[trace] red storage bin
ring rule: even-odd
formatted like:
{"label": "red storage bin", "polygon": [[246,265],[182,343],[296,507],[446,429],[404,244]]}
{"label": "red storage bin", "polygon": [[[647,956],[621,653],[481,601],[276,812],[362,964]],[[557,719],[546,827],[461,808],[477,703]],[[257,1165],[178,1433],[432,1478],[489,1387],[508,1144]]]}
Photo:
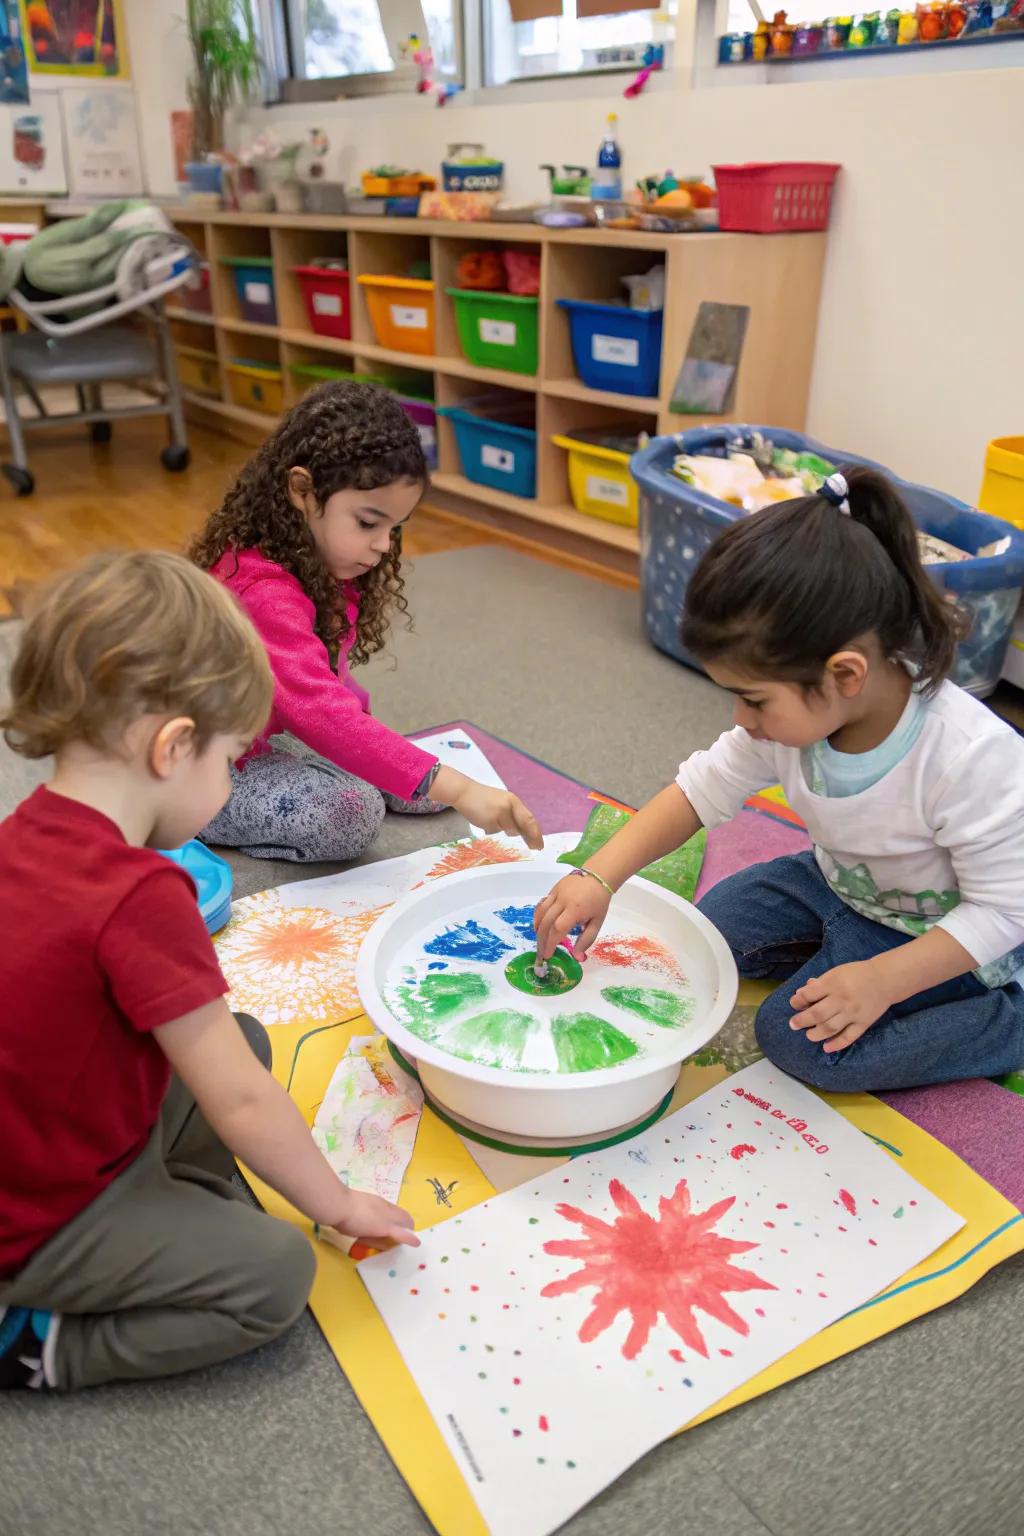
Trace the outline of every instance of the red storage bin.
{"label": "red storage bin", "polygon": [[834,181],[840,166],[832,163],[781,163],[773,162],[713,167],[718,192],[719,224],[722,231],[772,233],[825,230],[828,225]]}
{"label": "red storage bin", "polygon": [[181,307],[195,313],[206,315],[212,314],[211,280],[209,263],[205,260],[200,262],[197,271],[199,285],[186,284],[176,291],[175,303]]}
{"label": "red storage bin", "polygon": [[343,340],[351,340],[350,280],[348,271],[340,268],[305,265],[293,269],[300,282],[311,328],[315,333]]}

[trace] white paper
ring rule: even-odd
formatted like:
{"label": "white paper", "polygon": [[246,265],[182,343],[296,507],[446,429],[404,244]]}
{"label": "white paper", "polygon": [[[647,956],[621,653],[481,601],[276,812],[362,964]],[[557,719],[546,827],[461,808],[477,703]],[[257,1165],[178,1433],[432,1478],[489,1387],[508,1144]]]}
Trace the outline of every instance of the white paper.
{"label": "white paper", "polygon": [[67,138],[69,184],[72,195],[112,198],[140,195],[144,191],[134,92],[110,88],[109,83],[98,86],[63,88],[62,99]]}
{"label": "white paper", "polygon": [[[417,738],[415,744],[438,759],[443,765],[456,769],[481,784],[502,790],[507,787],[481,749],[463,729],[457,728],[426,737]],[[474,835],[483,836],[482,830],[470,824]]]}
{"label": "white paper", "polygon": [[396,328],[407,329],[426,330],[428,326],[428,314],[426,309],[392,305],[390,309],[392,322]]}
{"label": "white paper", "polygon": [[511,347],[516,346],[517,328],[514,323],[500,322],[482,318],[479,322],[479,333],[482,341],[490,344]]}
{"label": "white paper", "polygon": [[421,1234],[423,1247],[375,1256],[359,1266],[361,1274],[467,1483],[492,1536],[547,1536],[662,1439],[790,1351],[878,1293],[940,1246],[963,1225],[962,1219],[904,1173],[893,1159],[805,1088],[763,1061],[728,1079],[633,1141],[574,1161]]}
{"label": "white paper", "polygon": [[586,482],[586,495],[589,500],[621,507],[629,506],[629,488],[627,484],[595,475],[588,475]]}
{"label": "white paper", "polygon": [[[423,1093],[417,1081],[395,1063],[381,1035],[354,1038],[337,1067],[316,1114],[312,1130],[313,1139],[339,1177],[350,1189],[372,1193],[396,1203],[415,1142],[423,1105]],[[327,1239],[348,1252],[355,1240],[332,1232]]]}
{"label": "white paper", "polygon": [[33,78],[30,105],[0,105],[0,191],[31,195],[66,192],[68,188],[65,165],[60,98],[58,92],[41,90]]}
{"label": "white paper", "polygon": [[312,305],[314,313],[321,315],[333,316],[337,317],[342,314],[342,298],[340,294],[328,292],[315,292],[312,297]]}
{"label": "white paper", "polygon": [[595,334],[592,338],[592,356],[595,361],[613,364],[618,366],[635,368],[639,366],[639,342],[633,339]]}
{"label": "white paper", "polygon": [[502,473],[515,473],[515,456],[513,452],[501,449],[489,444],[484,444],[481,449],[481,461],[484,467],[496,470]]}

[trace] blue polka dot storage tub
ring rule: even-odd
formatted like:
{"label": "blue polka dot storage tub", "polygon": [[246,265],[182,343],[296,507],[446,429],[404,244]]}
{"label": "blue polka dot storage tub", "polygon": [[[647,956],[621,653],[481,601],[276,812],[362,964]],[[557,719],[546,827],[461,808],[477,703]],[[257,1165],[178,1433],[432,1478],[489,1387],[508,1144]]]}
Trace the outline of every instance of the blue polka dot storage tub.
{"label": "blue polka dot storage tub", "polygon": [[471,400],[459,407],[439,407],[438,414],[450,420],[454,428],[458,450],[466,478],[478,484],[524,498],[534,498],[536,487],[537,435],[535,428],[535,401],[507,397],[486,396]]}
{"label": "blue polka dot storage tub", "polygon": [[581,383],[592,389],[644,397],[656,397],[659,393],[663,321],[663,312],[634,310],[627,305],[559,298],[558,306],[568,312],[574,361]]}
{"label": "blue polka dot storage tub", "polygon": [[[699,671],[699,662],[683,648],[680,632],[688,582],[700,557],[723,529],[749,514],[685,484],[670,472],[678,453],[724,456],[727,443],[749,442],[758,432],[781,448],[814,453],[835,464],[857,464],[882,469],[899,488],[920,530],[971,553],[972,559],[926,566],[930,578],[951,594],[972,618],[971,632],[958,648],[953,680],[980,698],[994,690],[1000,678],[1024,580],[1024,535],[1000,519],[978,511],[941,492],[902,479],[860,455],[829,447],[806,436],[769,426],[736,426],[696,429],[655,439],[631,459],[631,470],[640,491],[642,605],[647,636],[657,648]],[[1000,554],[976,556],[978,549],[1006,541]]]}

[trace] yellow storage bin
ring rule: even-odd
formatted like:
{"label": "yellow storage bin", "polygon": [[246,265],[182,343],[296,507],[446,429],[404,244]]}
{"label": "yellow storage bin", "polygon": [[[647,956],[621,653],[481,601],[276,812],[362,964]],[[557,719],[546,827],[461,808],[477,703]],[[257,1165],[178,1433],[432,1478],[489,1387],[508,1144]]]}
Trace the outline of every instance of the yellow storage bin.
{"label": "yellow storage bin", "polygon": [[985,468],[978,503],[981,510],[1002,518],[1024,529],[1024,436],[998,438],[991,441],[986,451]]}
{"label": "yellow storage bin", "polygon": [[409,354],[432,355],[435,347],[435,286],[432,280],[391,276],[363,275],[358,279],[365,292],[371,322],[378,345],[390,350]]}
{"label": "yellow storage bin", "polygon": [[235,404],[273,416],[281,414],[283,407],[283,372],[278,366],[253,361],[239,360],[226,365],[231,398]]}
{"label": "yellow storage bin", "polygon": [[219,362],[216,353],[190,346],[178,345],[176,349],[178,373],[182,388],[199,394],[220,398],[221,389]]}
{"label": "yellow storage bin", "polygon": [[638,523],[638,488],[629,471],[631,453],[587,439],[582,436],[554,436],[553,441],[555,445],[567,451],[570,492],[574,506],[581,512],[627,527],[636,527]]}

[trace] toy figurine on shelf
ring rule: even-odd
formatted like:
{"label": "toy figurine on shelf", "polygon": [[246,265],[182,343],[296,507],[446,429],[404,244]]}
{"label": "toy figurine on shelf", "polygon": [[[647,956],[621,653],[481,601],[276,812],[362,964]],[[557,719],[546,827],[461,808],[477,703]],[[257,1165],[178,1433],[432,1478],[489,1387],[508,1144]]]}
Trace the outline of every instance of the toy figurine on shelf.
{"label": "toy figurine on shelf", "polygon": [[794,26],[787,21],[787,13],[783,10],[776,12],[771,25],[771,51],[774,56],[785,56],[791,54],[793,47]]}
{"label": "toy figurine on shelf", "polygon": [[758,21],[752,40],[751,58],[756,62],[762,62],[766,57],[770,49],[771,25],[765,18],[761,17]]}
{"label": "toy figurine on shelf", "polygon": [[418,94],[433,95],[436,99],[436,105],[441,107],[462,88],[458,84],[441,82],[434,79],[434,59],[432,49],[415,34],[411,34],[402,49],[403,53],[409,56],[419,71],[419,77],[416,88]]}
{"label": "toy figurine on shelf", "polygon": [[639,72],[625,89],[623,93],[626,98],[635,98],[643,91],[651,75],[663,69],[665,51],[664,44],[649,43],[644,51]]}
{"label": "toy figurine on shelf", "polygon": [[910,45],[918,40],[918,18],[914,12],[902,12],[899,18],[897,34],[897,42],[899,46]]}

